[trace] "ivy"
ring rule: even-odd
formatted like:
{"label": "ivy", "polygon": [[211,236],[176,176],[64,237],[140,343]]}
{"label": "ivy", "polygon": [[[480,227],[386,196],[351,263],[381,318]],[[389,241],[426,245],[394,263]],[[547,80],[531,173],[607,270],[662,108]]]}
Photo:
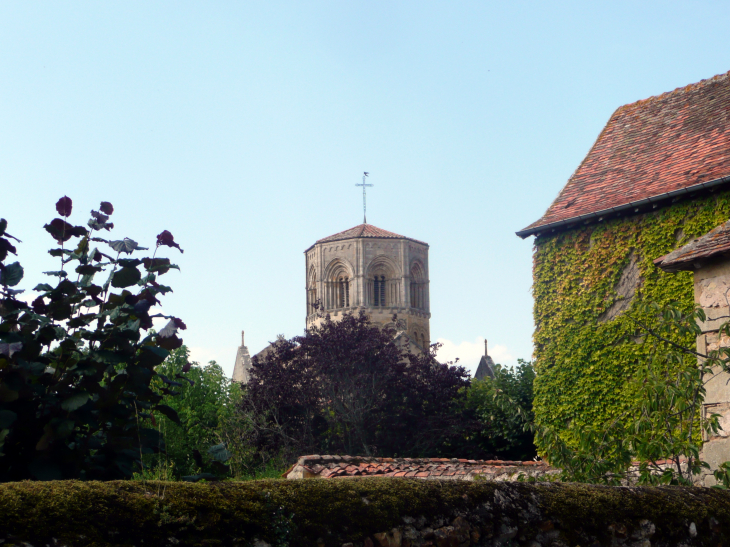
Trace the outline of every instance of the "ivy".
{"label": "ivy", "polygon": [[[534,408],[536,423],[561,430],[566,442],[576,442],[575,432],[584,427],[595,428],[637,407],[643,395],[637,383],[628,381],[641,370],[641,364],[651,358],[652,347],[637,324],[628,317],[627,313],[651,326],[655,320],[639,302],[652,302],[664,306],[672,303],[685,313],[691,312],[694,302],[692,272],[668,274],[653,265],[653,260],[706,233],[730,217],[730,192],[722,192],[647,213],[613,220],[536,239],[534,250],[533,288],[535,329],[534,338],[536,374]],[[617,293],[617,284],[632,255],[638,258],[640,283],[627,310],[611,320],[601,320],[602,314],[621,298]],[[675,333],[675,342],[691,347],[695,342],[690,335]]]}

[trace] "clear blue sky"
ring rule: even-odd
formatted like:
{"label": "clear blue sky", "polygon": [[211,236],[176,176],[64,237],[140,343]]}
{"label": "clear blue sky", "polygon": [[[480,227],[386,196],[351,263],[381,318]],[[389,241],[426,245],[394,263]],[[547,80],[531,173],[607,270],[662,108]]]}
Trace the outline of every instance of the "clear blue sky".
{"label": "clear blue sky", "polygon": [[186,320],[185,340],[199,360],[217,359],[230,373],[242,328],[254,353],[281,332],[289,337],[303,332],[305,312],[304,250],[316,240],[361,223],[362,206],[358,183],[363,170],[371,172],[368,219],[373,225],[429,242],[433,339],[446,339],[450,355],[462,355],[466,365],[475,365],[485,335],[499,360],[509,364],[532,355],[531,240],[520,240],[513,233],[540,217],[575,169],[616,107],[730,70],[729,7],[728,2],[399,2],[387,1],[289,2],[23,2],[0,3],[0,215],[9,221],[9,232],[21,238],[20,259],[28,274],[22,286],[29,289],[58,264],[45,254],[52,242],[41,226],[55,215],[54,202],[65,193],[74,200],[77,224],[103,199],[115,204],[116,237],[128,236],[152,247],[156,233],[168,228],[186,251],[176,258],[183,271],[167,276],[175,292],[163,301],[164,311]]}

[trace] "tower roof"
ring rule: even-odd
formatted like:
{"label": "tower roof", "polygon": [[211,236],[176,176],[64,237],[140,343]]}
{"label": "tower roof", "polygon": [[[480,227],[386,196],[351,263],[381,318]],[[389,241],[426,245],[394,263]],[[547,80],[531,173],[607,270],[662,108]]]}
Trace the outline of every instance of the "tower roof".
{"label": "tower roof", "polygon": [[585,158],[543,216],[516,234],[523,237],[591,218],[625,210],[686,194],[730,181],[730,72],[669,92],[620,107],[615,111]]}
{"label": "tower roof", "polygon": [[397,234],[377,227],[370,224],[361,224],[357,226],[321,239],[317,240],[315,244],[326,243],[349,239],[362,238],[375,238],[398,239],[406,239],[423,245],[427,245],[427,243],[408,237]]}

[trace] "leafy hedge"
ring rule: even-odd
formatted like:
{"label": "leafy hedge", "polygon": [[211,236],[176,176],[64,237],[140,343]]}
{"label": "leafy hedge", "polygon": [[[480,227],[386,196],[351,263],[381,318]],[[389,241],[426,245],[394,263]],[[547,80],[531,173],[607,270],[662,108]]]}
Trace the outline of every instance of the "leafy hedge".
{"label": "leafy hedge", "polygon": [[[534,408],[537,423],[562,430],[567,442],[575,441],[579,430],[586,426],[596,427],[636,407],[643,394],[627,382],[652,351],[652,341],[647,339],[625,312],[608,321],[598,320],[618,298],[616,291],[619,280],[633,253],[638,259],[641,283],[627,312],[649,325],[656,319],[637,309],[637,302],[642,299],[664,305],[675,301],[683,311],[691,311],[693,304],[693,282],[691,272],[667,274],[655,267],[653,260],[707,232],[730,218],[730,192],[723,192],[683,202],[648,213],[613,220],[536,239],[534,251],[534,314],[536,329],[534,334],[536,378]],[[677,335],[675,341],[690,347],[696,342]]]}

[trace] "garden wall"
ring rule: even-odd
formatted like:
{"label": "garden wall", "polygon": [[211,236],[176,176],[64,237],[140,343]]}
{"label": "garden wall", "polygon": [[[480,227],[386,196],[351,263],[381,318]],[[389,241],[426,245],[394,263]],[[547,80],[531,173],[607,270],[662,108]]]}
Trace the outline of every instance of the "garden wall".
{"label": "garden wall", "polygon": [[109,545],[200,546],[332,546],[336,547],[493,546],[565,547],[630,546],[707,546],[730,545],[730,492],[712,489],[599,487],[579,484],[423,480],[400,478],[355,478],[335,480],[306,480],[205,483],[180,483],[123,481],[102,483],[69,481],[8,483],[0,485],[0,541],[1,545],[30,545],[105,546]]}

